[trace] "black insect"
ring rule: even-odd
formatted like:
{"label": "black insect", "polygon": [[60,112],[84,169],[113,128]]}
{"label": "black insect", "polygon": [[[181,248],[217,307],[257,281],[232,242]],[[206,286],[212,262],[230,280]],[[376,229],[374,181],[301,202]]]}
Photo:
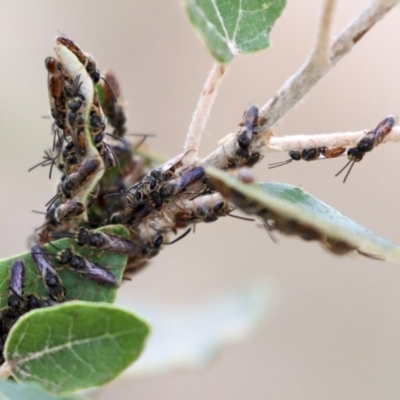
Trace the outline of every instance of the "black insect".
{"label": "black insect", "polygon": [[58,261],[61,265],[67,265],[71,268],[89,279],[101,284],[105,285],[118,286],[118,279],[111,272],[96,265],[84,257],[76,254],[69,248],[59,249],[53,244],[49,242],[50,245],[54,247],[57,251],[56,257]]}
{"label": "black insect", "polygon": [[143,258],[140,259],[139,259],[141,263],[144,259],[149,259],[154,257],[158,255],[163,245],[171,245],[177,242],[182,239],[190,233],[191,229],[190,228],[177,238],[170,242],[166,242],[163,234],[159,233],[155,235],[155,236],[148,240],[143,242],[141,246]]}
{"label": "black insect", "polygon": [[62,65],[58,60],[52,57],[45,58],[45,65],[48,72],[48,88],[51,114],[55,121],[55,123],[60,129],[64,129],[65,127],[64,121],[66,112],[65,106],[64,91],[64,87],[67,80],[66,74]]}
{"label": "black insect", "polygon": [[200,166],[197,166],[183,173],[182,175],[175,179],[162,185],[159,191],[160,195],[162,199],[166,199],[171,197],[175,195],[185,189],[192,184],[199,180],[203,178],[205,174],[204,168]]}
{"label": "black insect", "polygon": [[361,161],[367,152],[369,152],[381,143],[384,138],[388,135],[395,124],[396,120],[393,116],[389,116],[380,122],[374,130],[368,131],[364,137],[359,141],[355,147],[350,148],[347,152],[347,156],[349,160],[346,164],[335,176],[340,175],[349,165],[350,167],[346,174],[344,178],[343,183],[345,183],[355,163]]}
{"label": "black insect", "polygon": [[62,302],[65,300],[66,290],[62,283],[61,279],[58,275],[53,266],[50,260],[50,256],[42,246],[36,244],[31,247],[31,254],[37,269],[42,278],[47,289],[49,294],[49,298],[57,302]]}
{"label": "black insect", "polygon": [[100,73],[97,67],[95,60],[88,55],[83,52],[72,40],[63,35],[56,38],[56,42],[63,45],[68,48],[71,52],[75,54],[75,55],[84,66],[89,75],[95,84],[99,82],[101,77]]}
{"label": "black insect", "polygon": [[7,304],[9,308],[6,313],[8,319],[16,321],[22,313],[24,305],[23,294],[23,290],[25,275],[25,265],[22,259],[18,259],[12,264],[9,285],[9,291],[7,300]]}
{"label": "black insect", "polygon": [[48,211],[50,217],[52,217],[51,221],[57,224],[62,221],[65,221],[76,217],[82,214],[86,211],[86,207],[80,202],[74,199],[68,199],[66,202],[59,205],[53,208],[53,207]]}
{"label": "black insect", "polygon": [[290,158],[284,161],[269,164],[269,169],[276,168],[290,163],[293,161],[298,161],[302,160],[307,161],[313,161],[319,159],[323,159],[334,158],[339,156],[345,152],[346,148],[341,146],[339,147],[329,149],[325,147],[313,148],[304,149],[301,151],[294,150],[289,152],[288,154]]}
{"label": "black insect", "polygon": [[65,180],[62,182],[61,187],[63,193],[66,198],[70,198],[74,196],[74,192],[78,191],[81,186],[97,171],[100,165],[100,160],[93,158],[84,160],[80,166],[78,167],[77,171],[67,176]]}
{"label": "black insect", "polygon": [[25,272],[25,265],[22,259],[17,259],[11,267],[11,271],[9,285],[9,292],[7,302],[8,308],[5,312],[6,318],[12,323],[16,321],[21,315],[33,309],[51,306],[57,304],[57,303],[48,298],[40,298],[33,294],[31,294],[24,296]]}
{"label": "black insect", "polygon": [[243,131],[238,137],[237,142],[239,147],[243,150],[247,150],[250,144],[253,134],[257,134],[257,129],[259,117],[259,111],[258,107],[254,105],[249,108],[245,113],[242,121],[239,125],[244,127]]}
{"label": "black insect", "polygon": [[82,82],[80,79],[80,74],[73,79],[72,84],[66,83],[65,82],[64,93],[67,99],[66,105],[69,110],[73,112],[78,112],[82,107],[85,101],[85,97],[80,93],[80,89]]}
{"label": "black insect", "polygon": [[179,155],[162,166],[154,169],[139,182],[128,189],[125,193],[129,204],[134,207],[134,206],[148,202],[149,203],[153,203],[154,208],[159,208],[163,204],[162,195],[157,194],[150,196],[152,192],[158,192],[163,183],[168,181],[175,176],[175,171],[182,165],[182,161],[187,152],[183,156]]}
{"label": "black insect", "polygon": [[78,245],[92,247],[104,251],[122,253],[131,256],[137,256],[141,254],[140,245],[134,241],[107,234],[103,232],[90,230],[82,227],[75,236],[65,232],[55,233],[51,237],[69,237],[74,236]]}
{"label": "black insect", "polygon": [[105,73],[105,82],[108,82],[108,84],[104,86],[104,99],[102,100],[102,104],[104,112],[108,119],[109,124],[114,128],[113,135],[117,137],[123,137],[126,132],[126,123],[127,119],[123,105],[123,103],[120,86],[118,81],[116,77],[112,72],[109,71]]}

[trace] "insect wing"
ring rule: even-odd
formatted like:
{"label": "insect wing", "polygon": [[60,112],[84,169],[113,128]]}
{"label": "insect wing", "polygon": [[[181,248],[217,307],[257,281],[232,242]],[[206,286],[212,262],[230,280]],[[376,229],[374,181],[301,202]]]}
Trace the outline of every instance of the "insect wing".
{"label": "insect wing", "polygon": [[85,258],[84,260],[85,264],[84,268],[79,270],[80,273],[90,279],[97,282],[97,283],[115,286],[118,286],[118,281],[114,274],[108,271],[97,266]]}

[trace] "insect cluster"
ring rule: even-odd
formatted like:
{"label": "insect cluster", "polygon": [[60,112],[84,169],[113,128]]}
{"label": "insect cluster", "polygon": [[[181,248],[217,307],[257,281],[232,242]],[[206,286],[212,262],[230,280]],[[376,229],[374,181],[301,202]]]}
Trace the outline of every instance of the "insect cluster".
{"label": "insect cluster", "polygon": [[[60,36],[55,39],[55,57],[46,57],[45,64],[48,76],[48,91],[52,124],[53,144],[51,149],[46,150],[42,161],[31,168],[50,166],[49,178],[56,167],[61,174],[56,193],[46,204],[45,221],[31,238],[31,267],[27,267],[22,259],[15,260],[10,270],[7,303],[0,313],[0,345],[4,346],[8,332],[21,315],[33,309],[50,306],[73,299],[74,288],[65,283],[59,273],[67,269],[81,280],[77,285],[93,284],[98,286],[116,288],[120,285],[122,277],[126,278],[141,269],[167,245],[174,243],[187,235],[195,224],[202,222],[209,223],[227,215],[236,207],[263,220],[268,231],[278,231],[287,235],[296,235],[306,240],[318,240],[334,254],[344,254],[355,250],[361,252],[356,246],[322,235],[320,231],[294,219],[289,219],[284,213],[265,206],[205,172],[210,165],[223,170],[234,169],[240,181],[252,185],[252,176],[241,167],[253,167],[262,157],[261,148],[266,145],[266,133],[260,134],[264,121],[260,118],[258,107],[253,105],[246,110],[232,141],[226,149],[225,144],[205,159],[185,162],[190,150],[173,158],[160,166],[155,166],[151,156],[142,146],[148,134],[135,134],[142,137],[135,143],[128,141],[127,121],[122,93],[118,80],[111,71],[101,75],[95,61],[66,36]],[[350,165],[346,179],[355,162],[362,160],[366,153],[379,145],[394,125],[395,119],[389,116],[347,151],[349,161],[339,174]],[[270,165],[271,169],[295,160],[313,160],[338,157],[346,151],[345,147],[327,148],[322,147],[290,151],[288,160]],[[124,255],[127,261],[123,276],[115,274],[110,265],[100,265],[95,259],[100,255],[110,253]],[[26,272],[34,271],[43,288],[41,295],[32,291]],[[127,236],[123,237],[108,231],[110,227],[123,229]],[[187,229],[173,241],[167,237],[171,234],[178,234],[179,229]],[[57,240],[68,240],[68,246]]]}
{"label": "insect cluster", "polygon": [[[149,259],[157,255],[164,245],[173,243],[188,234],[191,226],[200,222],[212,222],[232,212],[232,206],[213,190],[205,174],[205,162],[197,161],[189,165],[185,163],[186,152],[157,167],[153,165],[151,154],[146,153],[142,145],[148,135],[143,134],[136,143],[128,142],[125,107],[120,86],[114,74],[108,71],[102,77],[94,59],[69,38],[63,35],[55,38],[55,57],[46,57],[45,66],[48,76],[48,91],[52,124],[53,144],[51,149],[46,150],[42,161],[31,168],[49,166],[49,178],[56,167],[61,174],[56,193],[46,204],[45,220],[31,238],[31,255],[36,275],[36,280],[40,280],[46,294],[29,293],[25,271],[29,270],[22,259],[16,260],[11,267],[9,278],[7,304],[2,310],[0,328],[2,347],[10,329],[20,316],[32,309],[51,306],[71,299],[72,288],[63,282],[59,272],[66,268],[82,278],[82,286],[88,280],[102,286],[119,287],[120,280],[107,265],[99,265],[89,257],[82,256],[82,249],[90,248],[101,254],[105,252],[124,254],[128,259],[124,278],[147,265]],[[222,169],[252,166],[261,158],[260,151],[252,151],[252,144],[258,136],[258,107],[252,106],[246,112],[238,132],[234,155],[223,160]],[[125,238],[97,229],[121,224],[130,234]],[[187,230],[173,242],[168,240],[169,233],[177,234],[179,229]],[[74,243],[70,247],[60,246],[58,239],[69,238]]]}

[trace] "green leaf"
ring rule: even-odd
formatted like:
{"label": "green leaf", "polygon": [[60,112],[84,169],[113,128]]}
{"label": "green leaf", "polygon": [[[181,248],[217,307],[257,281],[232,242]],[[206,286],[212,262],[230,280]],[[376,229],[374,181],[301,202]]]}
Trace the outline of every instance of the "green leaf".
{"label": "green leaf", "polygon": [[248,214],[257,215],[265,221],[270,230],[277,230],[286,235],[296,235],[306,240],[317,240],[328,250],[337,255],[341,255],[356,251],[363,255],[373,258],[393,260],[400,254],[400,246],[384,238],[378,236],[337,211],[325,203],[312,196],[299,187],[282,183],[247,184],[240,181],[235,177],[223,171],[210,167],[205,170],[210,178],[211,182],[224,197]]}
{"label": "green leaf", "polygon": [[[85,277],[67,266],[63,266],[57,262],[55,257],[52,257],[55,267],[61,278],[66,289],[66,300],[80,300],[113,302],[118,288],[99,284]],[[44,297],[48,297],[47,292],[39,275],[30,253],[28,252],[11,258],[0,261],[0,307],[7,306],[7,299],[11,267],[16,260],[20,259],[24,260],[26,268],[24,291],[25,294],[35,294]],[[75,239],[71,238],[65,238],[52,242],[58,249],[71,248],[78,254],[85,257],[98,266],[105,268],[112,272],[118,279],[121,282],[127,260],[127,256],[123,254],[102,251],[84,246],[78,246]],[[127,229],[120,225],[114,225],[101,228],[100,231],[120,237],[129,238],[129,233]],[[53,254],[57,253],[57,249],[50,245],[44,246],[48,253]]]}
{"label": "green leaf", "polygon": [[168,304],[144,303],[131,300],[123,303],[131,309],[135,310],[152,322],[153,332],[147,344],[146,349],[140,359],[124,372],[123,377],[129,378],[136,377],[150,377],[175,371],[204,369],[214,361],[226,347],[246,341],[257,329],[267,313],[269,314],[276,299],[276,293],[272,283],[258,277],[254,282],[250,282],[226,293],[209,291],[194,302],[182,304]]}
{"label": "green leaf", "polygon": [[74,395],[66,395],[58,396],[45,391],[40,387],[36,385],[32,384],[24,383],[18,383],[10,381],[0,381],[0,400],[85,400],[86,398],[80,396]]}
{"label": "green leaf", "polygon": [[125,369],[138,358],[144,347],[145,341],[149,334],[150,328],[144,321],[125,309],[105,303],[94,303],[77,301],[42,309],[35,310],[21,317],[11,330],[7,341],[4,353],[6,361],[10,367],[14,378],[19,381],[32,381],[38,383],[46,389],[55,393],[71,392],[105,384],[115,378]]}
{"label": "green leaf", "polygon": [[262,50],[270,46],[270,39],[269,35],[272,27],[281,14],[286,4],[286,0],[184,0],[187,12],[190,20],[210,51],[214,58],[220,62],[226,63],[232,60],[234,56],[240,53],[250,53]]}

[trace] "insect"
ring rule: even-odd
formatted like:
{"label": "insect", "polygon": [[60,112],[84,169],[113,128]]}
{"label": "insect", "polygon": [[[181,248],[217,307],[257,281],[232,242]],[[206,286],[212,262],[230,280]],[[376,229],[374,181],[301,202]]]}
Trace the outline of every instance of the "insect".
{"label": "insect", "polygon": [[68,265],[75,270],[80,274],[100,284],[115,286],[118,286],[118,280],[114,274],[109,271],[105,269],[101,268],[90,261],[86,258],[79,255],[73,253],[71,249],[66,248],[57,252],[57,260],[63,265],[67,264]]}
{"label": "insect", "polygon": [[[81,215],[86,211],[86,207],[80,202],[74,199],[68,199],[65,203],[61,204],[54,208],[53,215],[53,219],[58,222],[71,219]],[[51,208],[48,213],[53,209]]]}
{"label": "insect", "polygon": [[271,169],[279,167],[290,163],[293,161],[300,161],[298,160],[311,161],[321,159],[335,158],[339,156],[345,152],[346,148],[341,146],[340,147],[332,148],[321,147],[317,148],[308,148],[301,151],[294,150],[289,152],[288,154],[290,158],[284,161],[269,164],[268,168]]}
{"label": "insect", "polygon": [[43,280],[48,292],[51,299],[57,302],[62,302],[65,300],[66,290],[62,283],[61,279],[53,267],[50,260],[50,256],[42,246],[36,244],[31,247],[31,254],[37,269]]}
{"label": "insect", "polygon": [[5,312],[6,317],[12,325],[23,313],[34,309],[45,307],[56,304],[55,302],[49,299],[42,299],[32,294],[25,296],[24,297],[25,270],[25,264],[22,259],[18,259],[13,264],[11,268],[9,287],[9,292],[7,302],[8,308]]}
{"label": "insect", "polygon": [[6,317],[12,321],[16,321],[22,313],[24,304],[23,297],[23,288],[25,276],[25,265],[22,259],[17,259],[13,264],[11,268],[10,278],[9,285],[9,292],[7,300],[7,304],[9,308],[6,312]]}
{"label": "insect", "polygon": [[221,200],[212,205],[206,204],[200,205],[195,209],[179,211],[174,217],[174,221],[178,229],[186,226],[189,224],[195,224],[201,222],[207,223],[216,221],[219,217],[227,215],[231,210],[230,206],[226,201]]}
{"label": "insect", "polygon": [[61,44],[67,48],[77,57],[81,64],[83,64],[87,72],[95,85],[102,79],[103,79],[106,84],[110,87],[112,93],[114,89],[109,85],[106,79],[102,77],[95,61],[91,56],[83,52],[78,45],[64,35],[63,35],[56,38],[55,40],[57,44]]}
{"label": "insect", "polygon": [[191,228],[187,229],[182,235],[175,239],[171,242],[165,242],[164,235],[160,233],[156,233],[151,239],[145,241],[141,244],[142,256],[141,258],[138,258],[137,262],[143,262],[144,259],[149,259],[154,257],[158,255],[163,245],[171,245],[177,242],[182,239],[190,233]]}
{"label": "insect", "polygon": [[169,162],[162,166],[154,169],[139,182],[134,185],[127,190],[126,193],[128,203],[133,207],[145,203],[152,204],[156,208],[160,208],[163,203],[163,199],[161,195],[158,191],[164,182],[169,181],[175,174],[175,170],[181,166],[182,160],[186,154],[186,153],[182,156],[178,156]]}
{"label": "insect", "polygon": [[[125,126],[127,119],[124,109],[120,86],[118,81],[116,77],[112,72],[109,71],[105,73],[105,80],[109,84],[103,86],[104,92],[105,94],[103,104],[102,104],[104,112],[108,119],[109,124],[114,128],[113,135],[117,137],[123,137],[127,130]],[[116,97],[117,101],[114,101]]]}
{"label": "insect", "polygon": [[61,187],[63,193],[66,198],[70,198],[74,196],[74,192],[78,191],[80,186],[82,186],[98,169],[100,165],[100,160],[94,158],[84,160],[80,166],[78,167],[77,171],[67,176],[65,180],[62,182]]}
{"label": "insect", "polygon": [[259,110],[257,106],[251,106],[244,114],[243,121],[239,125],[244,127],[243,131],[238,137],[237,141],[239,148],[243,150],[247,150],[250,144],[253,134],[257,134],[257,128],[259,116]]}
{"label": "insect", "polygon": [[186,188],[190,185],[204,177],[205,173],[203,166],[197,166],[185,172],[180,176],[172,181],[164,183],[161,187],[159,191],[160,195],[162,199],[166,199],[178,193]]}
{"label": "insect", "polygon": [[134,241],[107,234],[103,232],[98,232],[94,231],[81,227],[76,235],[65,232],[61,232],[50,235],[53,237],[75,237],[78,245],[83,246],[89,246],[100,250],[112,252],[116,252],[130,255],[131,256],[140,255],[140,246]]}
{"label": "insect", "polygon": [[64,92],[64,86],[67,79],[66,74],[62,65],[58,60],[52,57],[45,58],[45,66],[48,72],[48,88],[51,114],[54,119],[57,126],[61,129],[65,128],[64,122],[66,111],[65,107]]}
{"label": "insect", "polygon": [[79,46],[75,44],[72,40],[63,35],[56,38],[56,43],[62,44],[70,50],[79,60],[85,67],[85,68],[92,79],[94,83],[99,83],[101,76],[96,63],[94,59],[82,51]]}
{"label": "insect", "polygon": [[356,146],[349,149],[347,153],[347,156],[349,160],[347,164],[334,176],[338,176],[349,166],[350,166],[344,178],[343,183],[345,183],[355,163],[361,161],[367,152],[369,152],[381,143],[384,138],[389,134],[396,121],[395,117],[389,116],[381,121],[374,130],[368,131],[364,137],[358,142]]}

